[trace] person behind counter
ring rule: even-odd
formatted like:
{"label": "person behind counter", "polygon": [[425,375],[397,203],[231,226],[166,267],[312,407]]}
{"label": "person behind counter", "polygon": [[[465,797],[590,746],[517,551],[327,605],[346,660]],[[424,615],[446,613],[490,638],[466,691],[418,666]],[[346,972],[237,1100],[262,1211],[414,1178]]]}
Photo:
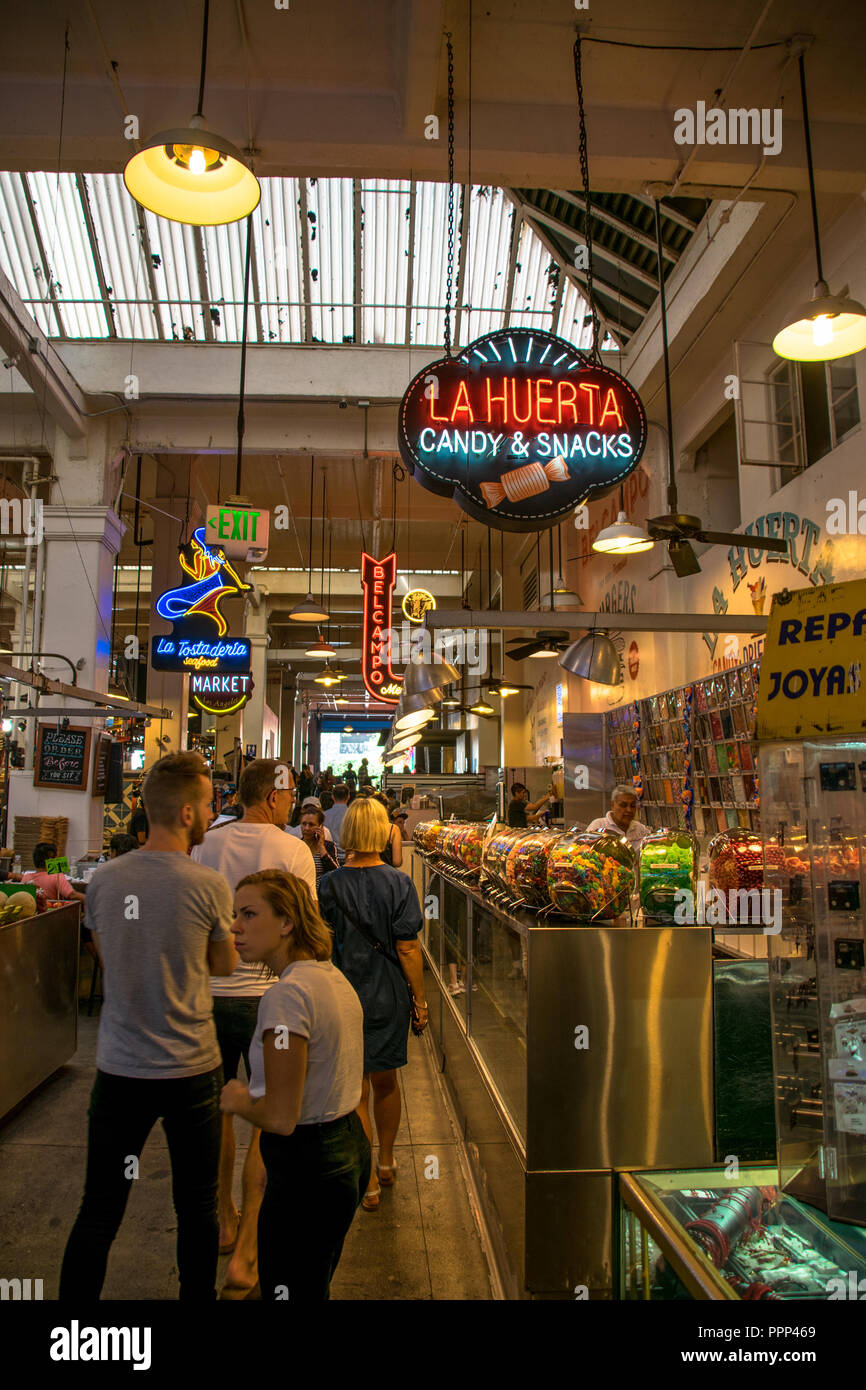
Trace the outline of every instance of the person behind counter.
{"label": "person behind counter", "polygon": [[21,881],[26,884],[30,884],[40,889],[52,900],[66,900],[84,902],[85,896],[73,889],[65,873],[47,873],[46,868],[47,861],[57,857],[57,850],[55,844],[48,842],[40,842],[35,845],[33,851],[34,870],[23,873]]}
{"label": "person behind counter", "polygon": [[541,807],[551,800],[549,792],[533,804],[528,801],[529,793],[528,788],[522,782],[514,782],[511,786],[511,798],[507,812],[507,823],[511,828],[528,829],[528,817],[537,815]]}
{"label": "person behind counter", "polygon": [[592,832],[611,831],[616,834],[626,837],[632,849],[637,851],[646,837],[651,833],[649,828],[637,819],[637,799],[633,788],[625,784],[619,784],[612,790],[610,809],[605,817],[596,819],[587,825],[586,830]]}

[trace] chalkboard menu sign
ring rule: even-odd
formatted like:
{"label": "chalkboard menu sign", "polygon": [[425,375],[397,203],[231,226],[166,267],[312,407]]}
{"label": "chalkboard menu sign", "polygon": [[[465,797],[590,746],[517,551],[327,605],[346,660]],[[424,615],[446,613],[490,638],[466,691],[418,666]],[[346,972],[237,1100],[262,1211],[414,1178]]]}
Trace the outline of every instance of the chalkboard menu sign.
{"label": "chalkboard menu sign", "polygon": [[43,724],[38,727],[34,764],[34,786],[47,787],[62,787],[81,790],[86,789],[88,777],[91,731],[90,727],[70,726],[61,730],[55,726]]}
{"label": "chalkboard menu sign", "polygon": [[92,797],[104,797],[107,789],[111,757],[112,739],[102,734],[99,739],[96,747],[94,761],[94,770],[91,791]]}

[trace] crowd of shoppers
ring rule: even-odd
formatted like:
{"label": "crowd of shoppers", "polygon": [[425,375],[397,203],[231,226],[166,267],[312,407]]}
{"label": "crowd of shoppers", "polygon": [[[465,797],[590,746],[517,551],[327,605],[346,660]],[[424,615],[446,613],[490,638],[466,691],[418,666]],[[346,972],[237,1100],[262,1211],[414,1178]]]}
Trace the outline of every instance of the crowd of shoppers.
{"label": "crowd of shoppers", "polygon": [[[211,776],[198,753],[182,753],[161,758],[144,778],[131,844],[97,869],[86,891],[88,922],[104,975],[96,1076],[91,1096],[84,1195],[63,1258],[59,1297],[98,1297],[144,1144],[159,1119],[168,1143],[176,1218],[180,1298],[188,1302],[214,1299],[218,1254],[231,1254],[221,1298],[324,1300],[356,1209],[377,1210],[382,1190],[397,1181],[394,1145],[400,1121],[399,1068],[406,1065],[409,1028],[420,1034],[428,1021],[418,935],[422,922],[415,886],[402,872],[402,824],[389,819],[389,797],[374,793],[366,759],[341,782],[265,758],[249,762],[240,778],[235,806],[213,820]],[[243,1167],[241,1210],[234,1202],[235,1114],[255,1128]],[[243,1057],[247,1081],[237,1078]]]}

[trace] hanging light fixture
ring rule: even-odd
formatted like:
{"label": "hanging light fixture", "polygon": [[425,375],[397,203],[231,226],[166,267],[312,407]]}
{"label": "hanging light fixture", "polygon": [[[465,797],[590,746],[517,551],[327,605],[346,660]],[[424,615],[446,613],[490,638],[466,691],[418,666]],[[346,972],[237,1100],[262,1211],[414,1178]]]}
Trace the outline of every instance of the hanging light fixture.
{"label": "hanging light fixture", "polygon": [[[330,645],[329,641],[323,638],[321,629],[319,629],[317,637],[305,651],[305,656],[329,659],[337,654],[335,648]],[[331,585],[332,531],[329,535],[328,560],[328,609],[330,609]],[[325,527],[323,523],[322,534],[322,582],[321,587],[322,601],[324,606],[324,535]],[[326,474],[323,468],[323,519],[326,515],[325,498],[325,490]]]}
{"label": "hanging light fixture", "polygon": [[319,631],[319,635],[305,651],[305,656],[310,657],[329,658],[337,655],[336,649],[323,639]]}
{"label": "hanging light fixture", "polygon": [[614,686],[621,684],[623,679],[621,663],[615,645],[606,633],[593,630],[572,643],[559,657],[559,663],[562,668],[579,677],[601,685]]}
{"label": "hanging light fixture", "polygon": [[592,549],[597,552],[620,555],[633,555],[650,549],[655,543],[645,530],[628,522],[625,511],[619,510],[616,522],[600,531],[592,544]]}
{"label": "hanging light fixture", "polygon": [[342,677],[335,675],[327,662],[325,667],[314,679],[315,683],[328,687],[339,684]]}
{"label": "hanging light fixture", "polygon": [[335,697],[335,704],[339,706],[343,706],[347,705],[351,702],[348,697],[344,695],[340,695]]}
{"label": "hanging light fixture", "polygon": [[207,57],[209,0],[205,0],[198,104],[187,128],[175,128],[159,132],[144,143],[126,164],[123,177],[128,191],[139,204],[155,214],[180,223],[198,226],[217,226],[237,221],[250,215],[260,202],[261,189],[247,158],[238,148],[222,136],[208,130],[202,111]]}
{"label": "hanging light fixture", "polygon": [[310,560],[308,582],[309,586],[306,599],[292,608],[289,613],[290,620],[298,622],[322,624],[330,618],[322,603],[315,600],[312,593],[313,502],[314,496],[314,472],[315,460],[311,455],[310,476],[310,511],[309,544]]}
{"label": "hanging light fixture", "polygon": [[799,58],[800,84],[817,278],[812,299],[795,307],[786,317],[785,323],[773,340],[773,349],[780,357],[800,361],[827,361],[850,355],[866,348],[866,309],[861,303],[846,296],[832,296],[823,274],[805,78],[804,56],[801,51]]}
{"label": "hanging light fixture", "polygon": [[487,686],[487,694],[494,697],[504,698],[519,693],[520,686],[509,684],[504,678],[493,682],[491,685]]}
{"label": "hanging light fixture", "polygon": [[403,694],[409,696],[418,695],[444,687],[460,680],[460,670],[435,654],[430,661],[418,660],[413,658],[406,664],[403,681]]}
{"label": "hanging light fixture", "polygon": [[478,699],[473,704],[469,706],[469,712],[478,715],[485,717],[495,716],[496,712],[495,708],[492,706],[479,694]]}
{"label": "hanging light fixture", "polygon": [[347,724],[344,726],[343,733],[350,734],[354,732],[354,728],[351,724]]}

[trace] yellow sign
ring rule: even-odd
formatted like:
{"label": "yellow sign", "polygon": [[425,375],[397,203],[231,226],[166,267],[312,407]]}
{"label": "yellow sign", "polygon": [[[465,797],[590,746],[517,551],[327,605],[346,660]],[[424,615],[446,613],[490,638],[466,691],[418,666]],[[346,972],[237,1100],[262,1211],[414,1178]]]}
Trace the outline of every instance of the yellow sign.
{"label": "yellow sign", "polygon": [[411,623],[422,623],[426,611],[435,610],[437,606],[435,598],[427,591],[423,589],[414,589],[406,594],[402,602],[402,610],[404,615]]}
{"label": "yellow sign", "polygon": [[757,735],[759,739],[808,738],[815,735],[863,735],[866,724],[866,579],[796,590],[785,603],[775,594],[762,658],[757,710]]}

